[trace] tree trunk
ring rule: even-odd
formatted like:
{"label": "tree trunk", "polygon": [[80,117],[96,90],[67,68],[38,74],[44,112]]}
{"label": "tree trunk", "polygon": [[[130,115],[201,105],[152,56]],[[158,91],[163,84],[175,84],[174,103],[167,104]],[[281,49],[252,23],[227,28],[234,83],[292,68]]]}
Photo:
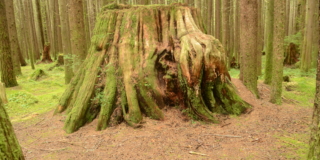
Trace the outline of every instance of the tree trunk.
{"label": "tree trunk", "polygon": [[267,84],[271,84],[272,76],[272,72],[273,66],[272,62],[273,52],[272,54],[273,48],[272,42],[273,40],[273,31],[274,15],[273,17],[274,11],[274,0],[269,0],[267,4],[266,23],[266,36],[267,34],[266,43],[266,51],[265,49],[266,55],[265,73],[264,80],[265,78],[264,83]]}
{"label": "tree trunk", "polygon": [[80,65],[84,60],[86,57],[86,50],[87,52],[86,45],[86,38],[85,33],[84,22],[83,7],[82,0],[70,0],[68,6],[69,4],[69,20],[70,34],[70,38],[72,42],[71,45],[71,49],[73,57],[73,67],[75,73],[78,69]]}
{"label": "tree trunk", "polygon": [[[23,152],[22,151],[18,141],[15,134],[11,123],[2,103],[1,98],[0,100],[0,146],[1,150],[0,155],[2,159],[18,160],[24,160]],[[3,1],[4,0],[0,0],[0,1],[0,5],[4,4],[1,1]]]}
{"label": "tree trunk", "polygon": [[230,46],[229,37],[231,29],[230,28],[230,23],[229,19],[230,13],[230,3],[232,3],[228,0],[223,0],[222,3],[223,3],[222,6],[222,33],[222,44],[224,47],[224,48],[226,55],[227,60],[226,63],[228,70],[230,66],[230,62],[232,55],[230,53]]}
{"label": "tree trunk", "polygon": [[259,97],[259,95],[257,87],[257,77],[258,79],[257,72],[257,40],[258,26],[258,22],[257,7],[258,5],[256,0],[240,0],[240,21],[241,19],[240,28],[240,43],[241,41],[240,50],[241,57],[240,70],[241,74],[240,78],[246,87],[257,97]]}
{"label": "tree trunk", "polygon": [[218,39],[221,40],[221,22],[222,24],[221,19],[221,0],[215,0],[216,4],[215,2],[215,32],[214,36]]}
{"label": "tree trunk", "polygon": [[263,23],[262,12],[263,10],[262,5],[262,1],[264,0],[257,0],[258,6],[257,15],[258,13],[258,26],[257,43],[257,48],[256,52],[257,56],[257,74],[259,77],[262,73],[261,68],[262,70],[261,64],[262,66],[262,59],[263,43]]}
{"label": "tree trunk", "polygon": [[22,74],[21,70],[20,59],[19,61],[19,56],[21,53],[21,52],[17,36],[17,31],[16,27],[14,9],[13,4],[13,0],[9,1],[5,1],[7,17],[8,22],[9,36],[11,49],[11,53],[14,70],[14,71],[16,75],[20,75]]}
{"label": "tree trunk", "polygon": [[73,76],[74,75],[72,67],[72,59],[71,48],[70,33],[68,19],[68,13],[67,2],[64,0],[60,0],[58,1],[59,5],[59,11],[61,27],[62,39],[63,49],[63,53],[65,72],[65,83],[68,84]]}
{"label": "tree trunk", "polygon": [[5,87],[3,83],[0,83],[0,99],[2,100],[3,104],[7,104],[8,102],[8,100],[6,94]]}
{"label": "tree trunk", "polygon": [[113,4],[105,7],[98,18],[92,39],[92,43],[87,57],[70,83],[60,100],[56,113],[67,110],[68,115],[65,121],[64,129],[69,133],[73,132],[99,115],[98,130],[105,129],[115,119],[122,119],[113,117],[122,117],[130,125],[136,127],[140,125],[143,113],[151,118],[160,120],[164,118],[161,108],[167,105],[180,106],[184,113],[195,119],[213,122],[218,122],[213,113],[233,114],[238,115],[245,111],[250,106],[239,97],[230,80],[229,74],[225,66],[225,56],[223,48],[220,42],[212,36],[203,33],[203,25],[196,9],[180,5],[160,6],[129,6]]}
{"label": "tree trunk", "polygon": [[305,23],[305,28],[304,33],[302,50],[301,55],[302,55],[301,60],[301,66],[300,68],[302,72],[308,72],[312,65],[312,59],[313,45],[315,45],[311,42],[313,42],[314,31],[313,28],[315,24],[313,17],[313,15],[315,12],[315,6],[314,8],[315,2],[317,0],[307,0],[307,5]]}
{"label": "tree trunk", "polygon": [[274,2],[274,17],[273,48],[273,63],[272,78],[271,89],[270,102],[278,104],[281,104],[282,96],[281,98],[282,92],[283,71],[284,49],[284,40],[286,32],[285,30],[286,16],[286,0],[278,0]]}
{"label": "tree trunk", "polygon": [[11,87],[16,86],[18,85],[14,71],[11,55],[10,43],[8,29],[8,25],[6,15],[5,4],[4,0],[1,0],[0,3],[0,50],[0,60],[1,78],[1,82],[3,82],[4,83],[6,87]]}
{"label": "tree trunk", "polygon": [[[310,145],[308,155],[308,159],[312,160],[316,160],[320,158],[320,51],[318,52],[317,67],[316,86],[316,92],[314,102],[314,108],[312,121],[311,130],[311,134],[309,144]],[[318,46],[320,49],[320,39],[318,39]],[[320,31],[320,25],[319,22],[317,27]],[[318,9],[318,13],[320,13],[320,6]],[[320,15],[318,18],[318,21],[320,21]]]}

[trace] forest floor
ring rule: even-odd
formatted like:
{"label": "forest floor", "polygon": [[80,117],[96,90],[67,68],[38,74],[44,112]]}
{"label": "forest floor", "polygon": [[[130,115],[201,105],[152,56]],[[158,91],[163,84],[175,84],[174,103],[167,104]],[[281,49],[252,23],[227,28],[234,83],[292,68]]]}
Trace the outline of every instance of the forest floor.
{"label": "forest floor", "polygon": [[[31,109],[22,113],[18,110],[12,109],[9,103],[6,107],[14,126],[15,132],[22,148],[25,156],[27,160],[38,160],[59,159],[64,160],[71,159],[82,160],[129,159],[179,159],[183,160],[190,159],[247,159],[304,159],[308,149],[309,129],[312,113],[312,105],[311,101],[307,106],[303,105],[296,100],[283,97],[283,105],[276,105],[269,103],[270,87],[260,82],[258,86],[260,94],[260,99],[256,99],[251,92],[246,89],[240,80],[233,78],[232,80],[242,98],[253,106],[253,110],[250,113],[239,116],[226,116],[220,124],[207,124],[200,122],[190,120],[186,120],[185,116],[176,108],[164,108],[165,117],[165,121],[157,121],[145,117],[145,123],[142,128],[135,129],[123,123],[117,126],[108,128],[102,131],[96,131],[97,122],[96,120],[91,123],[86,125],[76,132],[71,134],[66,134],[63,129],[65,114],[53,116],[53,111],[57,102],[65,87],[63,84],[63,79],[55,82],[57,92],[54,92],[55,88],[49,88],[43,92],[43,86],[37,85],[30,87],[35,92],[39,91],[41,94],[32,93],[35,98],[44,94],[50,96],[51,102],[41,102],[42,98],[38,98],[39,102],[35,103],[47,103],[41,112],[35,112]],[[20,80],[21,87],[8,89],[8,98],[13,95],[27,87]],[[43,84],[52,85],[53,75],[64,74],[59,70],[47,78],[40,80]],[[24,109],[33,108],[32,103]],[[313,97],[308,97],[312,101]]]}

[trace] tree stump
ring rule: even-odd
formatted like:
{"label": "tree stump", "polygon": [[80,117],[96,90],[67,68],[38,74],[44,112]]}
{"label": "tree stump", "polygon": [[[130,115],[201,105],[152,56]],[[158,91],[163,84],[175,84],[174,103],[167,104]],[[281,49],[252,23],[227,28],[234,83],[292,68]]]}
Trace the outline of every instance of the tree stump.
{"label": "tree stump", "polygon": [[64,55],[63,54],[59,54],[57,60],[57,66],[65,65],[64,64]]}
{"label": "tree stump", "polygon": [[44,47],[42,55],[42,58],[40,62],[38,63],[52,63],[53,61],[50,56],[50,44],[45,44]]}
{"label": "tree stump", "polygon": [[60,113],[66,110],[67,115],[64,128],[67,133],[72,133],[85,124],[91,122],[94,118],[99,117],[97,130],[103,130],[110,124],[123,120],[128,124],[134,127],[139,127],[144,115],[159,120],[163,120],[164,116],[161,110],[164,106],[179,106],[184,113],[194,119],[212,122],[218,122],[215,113],[239,115],[251,106],[241,99],[230,81],[230,77],[225,65],[226,57],[221,43],[211,35],[204,34],[205,29],[197,9],[178,4],[167,6],[156,5],[152,6],[132,6],[112,4],[104,7],[97,20],[90,49],[87,57],[63,94],[55,113]]}
{"label": "tree stump", "polygon": [[284,63],[286,65],[292,65],[299,61],[299,52],[297,48],[297,45],[293,43],[290,43],[287,48],[286,51]]}

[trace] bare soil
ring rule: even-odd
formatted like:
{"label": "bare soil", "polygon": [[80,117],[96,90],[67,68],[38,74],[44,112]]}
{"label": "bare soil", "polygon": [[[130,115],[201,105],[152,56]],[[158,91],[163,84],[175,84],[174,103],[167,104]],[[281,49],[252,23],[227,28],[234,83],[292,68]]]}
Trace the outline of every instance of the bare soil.
{"label": "bare soil", "polygon": [[64,123],[65,115],[59,115],[53,116],[53,111],[42,115],[33,115],[32,119],[22,122],[14,124],[15,131],[27,160],[38,160],[59,159],[63,160],[72,159],[80,160],[131,159],[139,160],[140,159],[191,159],[293,159],[299,159],[295,152],[299,148],[294,144],[283,141],[279,137],[296,140],[297,135],[306,135],[298,139],[300,143],[308,143],[309,130],[308,126],[311,121],[312,107],[302,107],[298,105],[289,104],[295,102],[285,99],[282,105],[275,105],[268,102],[270,90],[266,85],[259,83],[259,89],[261,98],[257,99],[248,91],[238,79],[232,79],[242,98],[252,105],[253,109],[248,113],[238,117],[230,116],[222,117],[223,121],[219,124],[206,124],[189,120],[178,110],[174,108],[167,108],[163,109],[166,117],[164,121],[158,121],[145,118],[145,123],[142,128],[135,129],[123,123],[117,126],[108,128],[102,131],[96,131],[97,121],[88,124],[73,134],[66,134],[62,128]]}

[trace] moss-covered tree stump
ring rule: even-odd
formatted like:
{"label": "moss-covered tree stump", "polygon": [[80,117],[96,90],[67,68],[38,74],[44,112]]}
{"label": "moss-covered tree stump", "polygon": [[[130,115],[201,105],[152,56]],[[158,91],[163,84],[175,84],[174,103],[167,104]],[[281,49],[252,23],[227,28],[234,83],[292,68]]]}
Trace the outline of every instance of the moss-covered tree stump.
{"label": "moss-covered tree stump", "polygon": [[225,66],[225,54],[220,42],[212,36],[205,34],[202,20],[196,9],[176,4],[169,6],[135,6],[113,5],[106,6],[98,17],[88,55],[61,98],[55,113],[67,112],[64,129],[70,134],[98,116],[98,130],[104,129],[109,125],[117,124],[123,120],[128,124],[135,127],[139,126],[144,115],[154,119],[163,120],[164,116],[161,110],[164,106],[178,106],[192,118],[205,121],[216,122],[215,113],[230,114],[238,115],[245,111],[250,106],[239,97],[231,82]]}

